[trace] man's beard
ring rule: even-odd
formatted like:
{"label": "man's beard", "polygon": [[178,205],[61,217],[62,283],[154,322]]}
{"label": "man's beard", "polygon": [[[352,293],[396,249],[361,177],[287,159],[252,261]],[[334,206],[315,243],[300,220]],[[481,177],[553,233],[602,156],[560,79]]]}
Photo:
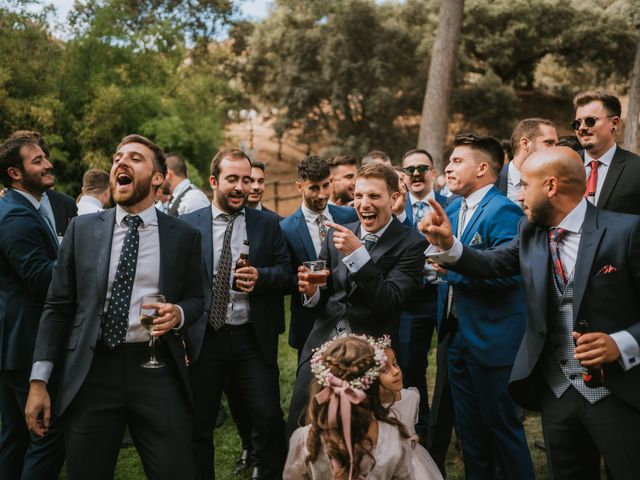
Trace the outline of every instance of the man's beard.
{"label": "man's beard", "polygon": [[112,197],[115,203],[122,206],[132,206],[144,200],[150,194],[152,180],[153,176],[150,176],[144,180],[139,182],[134,179],[133,181],[134,187],[133,191],[129,194],[122,194],[117,191],[116,185],[111,184],[111,189]]}
{"label": "man's beard", "polygon": [[22,185],[26,191],[35,194],[40,195],[46,191],[51,187],[46,185],[42,181],[42,174],[35,175],[31,175],[24,171],[23,173]]}
{"label": "man's beard", "polygon": [[[247,205],[248,195],[244,195],[244,198],[242,203],[239,207],[231,206],[228,201],[229,194],[219,194],[216,198],[218,204],[221,210],[227,213],[237,213],[241,211]],[[218,194],[218,190],[214,195]]]}
{"label": "man's beard", "polygon": [[528,216],[530,223],[542,227],[549,227],[553,225],[551,225],[553,214],[553,209],[550,202],[544,201],[534,207],[530,206],[529,209],[529,214]]}

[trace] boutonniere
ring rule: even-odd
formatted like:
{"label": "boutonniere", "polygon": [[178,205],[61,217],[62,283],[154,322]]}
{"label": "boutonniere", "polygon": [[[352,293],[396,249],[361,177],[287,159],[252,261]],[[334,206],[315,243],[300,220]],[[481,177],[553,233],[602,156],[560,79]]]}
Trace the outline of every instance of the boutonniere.
{"label": "boutonniere", "polygon": [[612,273],[617,271],[616,267],[611,264],[610,264],[603,266],[597,273],[597,275],[604,275]]}
{"label": "boutonniere", "polygon": [[472,238],[471,243],[470,241],[470,246],[479,245],[483,243],[484,243],[483,240],[481,236],[477,231]]}

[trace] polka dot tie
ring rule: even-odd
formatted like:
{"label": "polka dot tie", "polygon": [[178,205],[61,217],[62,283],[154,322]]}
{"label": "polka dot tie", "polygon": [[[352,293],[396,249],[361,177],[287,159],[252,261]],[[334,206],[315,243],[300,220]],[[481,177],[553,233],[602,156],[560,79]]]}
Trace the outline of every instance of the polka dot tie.
{"label": "polka dot tie", "polygon": [[231,240],[233,229],[233,225],[238,214],[229,215],[223,214],[221,216],[227,220],[227,224],[223,239],[223,243],[217,268],[217,273],[214,279],[212,287],[212,301],[209,313],[209,322],[216,331],[225,325],[227,316],[227,309],[230,298],[230,279],[232,264]]}
{"label": "polka dot tie", "polygon": [[124,240],[112,288],[110,300],[103,332],[103,341],[107,347],[113,349],[125,340],[126,336],[133,285],[135,277],[139,245],[139,237],[138,228],[143,221],[139,216],[127,216],[124,220],[128,227]]}

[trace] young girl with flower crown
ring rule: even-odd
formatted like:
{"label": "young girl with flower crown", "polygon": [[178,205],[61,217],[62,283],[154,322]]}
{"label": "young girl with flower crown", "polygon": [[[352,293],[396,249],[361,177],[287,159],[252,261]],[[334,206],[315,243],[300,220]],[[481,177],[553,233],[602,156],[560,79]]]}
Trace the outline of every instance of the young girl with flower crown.
{"label": "young girl with flower crown", "polygon": [[418,420],[418,412],[420,401],[419,391],[413,387],[407,389],[403,388],[403,381],[402,372],[397,362],[395,353],[391,347],[390,337],[386,336],[377,340],[378,348],[383,348],[388,361],[380,374],[380,402],[390,410],[392,415],[404,425],[411,436],[410,441],[410,447],[406,456],[409,471],[412,478],[423,480],[442,480],[442,476],[437,466],[427,451],[418,442],[418,438],[415,431],[415,425]]}
{"label": "young girl with flower crown", "polygon": [[309,408],[307,412],[307,425],[296,430],[290,441],[290,447],[283,478],[287,480],[309,479],[318,480],[370,480],[411,479],[405,459],[409,445],[407,432],[400,422],[388,415],[388,410],[381,405],[379,376],[386,363],[384,351],[371,339],[363,336],[347,335],[327,342],[314,353],[311,362],[311,368],[316,380],[311,385]]}

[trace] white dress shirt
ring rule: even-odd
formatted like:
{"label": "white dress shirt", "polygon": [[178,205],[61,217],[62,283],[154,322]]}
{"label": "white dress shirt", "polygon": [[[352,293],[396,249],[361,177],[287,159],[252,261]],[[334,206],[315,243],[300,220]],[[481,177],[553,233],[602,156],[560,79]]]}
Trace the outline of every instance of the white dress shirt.
{"label": "white dress shirt", "polygon": [[[616,151],[617,145],[615,144],[608,150],[597,160],[601,163],[598,169],[598,177],[596,187],[596,192],[595,197],[589,197],[588,199],[592,204],[597,204],[609,167],[610,166]],[[591,170],[590,164],[594,159],[590,157],[586,149],[584,152],[584,161],[587,179],[589,177]]]}
{"label": "white dress shirt", "polygon": [[172,193],[172,200],[169,201],[167,205],[167,212],[171,209],[173,202],[191,185],[191,190],[187,191],[181,199],[178,209],[178,215],[187,214],[199,209],[204,208],[210,205],[210,201],[204,193],[189,181],[189,179],[183,179],[176,187]]}
{"label": "white dress shirt", "polygon": [[521,174],[517,167],[516,168],[515,162],[511,161],[508,166],[507,198],[508,198],[522,208],[522,203],[518,200],[521,188]]}
{"label": "white dress shirt", "polygon": [[[322,246],[322,242],[320,236],[319,226],[315,221],[320,214],[307,208],[303,202],[301,209],[306,222],[307,227],[310,234],[317,257],[319,254]],[[327,221],[333,222],[334,221],[327,205],[321,214],[326,218]]]}
{"label": "white dress shirt", "polygon": [[78,212],[78,216],[97,212],[104,210],[102,202],[97,198],[87,194],[83,194],[77,203]]}
{"label": "white dress shirt", "polygon": [[[231,239],[232,273],[229,280],[230,296],[230,300],[227,309],[227,316],[226,323],[232,325],[239,325],[246,324],[250,319],[249,315],[250,311],[249,294],[244,292],[237,292],[231,289],[233,282],[233,269],[242,251],[243,243],[247,238],[245,210],[243,209],[234,221]],[[214,281],[216,277],[224,239],[224,235],[228,222],[222,215],[227,214],[211,204],[212,211],[213,265]]]}
{"label": "white dress shirt", "polygon": [[[468,197],[464,198],[467,205],[467,210],[465,215],[464,224],[460,225],[460,221],[462,214],[462,208],[460,208],[458,221],[459,229],[458,231],[463,232],[471,219],[480,202],[482,201],[485,196],[494,185],[490,184],[480,188],[472,193]],[[462,229],[460,230],[461,225]]]}
{"label": "white dress shirt", "polygon": [[[571,277],[575,268],[581,235],[582,226],[586,212],[587,204],[584,198],[557,226],[557,228],[565,228],[567,232],[559,243],[560,257],[565,272]],[[625,330],[618,331],[609,335],[616,343],[620,352],[619,362],[625,371],[640,364],[640,346],[633,336]],[[463,246],[459,239],[454,238],[454,243],[451,249],[442,252],[431,244],[425,252],[425,256],[440,264],[455,264],[463,254]]]}

